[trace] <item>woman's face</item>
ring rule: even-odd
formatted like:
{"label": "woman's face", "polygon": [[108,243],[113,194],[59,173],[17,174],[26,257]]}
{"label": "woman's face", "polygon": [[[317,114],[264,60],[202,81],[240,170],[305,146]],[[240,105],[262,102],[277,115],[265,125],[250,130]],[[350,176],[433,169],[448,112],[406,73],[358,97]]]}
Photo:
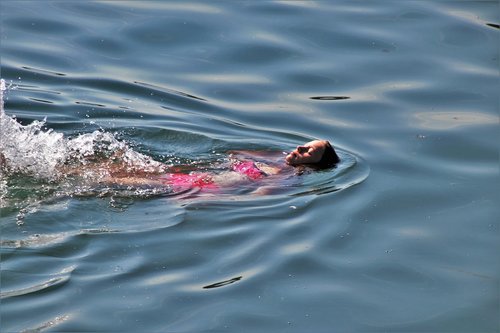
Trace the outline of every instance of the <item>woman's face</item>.
{"label": "woman's face", "polygon": [[323,155],[326,145],[325,141],[315,140],[299,146],[285,157],[286,163],[290,165],[311,164],[318,163],[321,159]]}

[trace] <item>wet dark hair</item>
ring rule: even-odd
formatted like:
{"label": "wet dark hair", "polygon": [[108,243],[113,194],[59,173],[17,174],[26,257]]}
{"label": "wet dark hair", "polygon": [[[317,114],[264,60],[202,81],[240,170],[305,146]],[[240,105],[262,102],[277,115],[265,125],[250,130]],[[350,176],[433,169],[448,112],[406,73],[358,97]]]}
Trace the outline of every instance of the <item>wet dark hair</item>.
{"label": "wet dark hair", "polygon": [[330,142],[326,141],[325,149],[321,158],[319,162],[314,165],[316,168],[320,169],[324,169],[332,167],[340,161],[340,159],[334,149],[330,143]]}

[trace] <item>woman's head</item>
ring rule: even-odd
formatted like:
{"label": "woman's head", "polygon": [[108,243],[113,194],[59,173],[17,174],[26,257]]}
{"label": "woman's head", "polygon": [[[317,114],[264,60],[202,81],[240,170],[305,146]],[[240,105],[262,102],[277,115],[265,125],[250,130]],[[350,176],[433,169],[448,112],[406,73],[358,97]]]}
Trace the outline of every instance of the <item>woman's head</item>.
{"label": "woman's head", "polygon": [[333,166],[340,161],[340,160],[331,144],[325,140],[315,140],[299,146],[285,157],[286,163],[293,166],[302,165],[310,165],[320,169],[328,168]]}

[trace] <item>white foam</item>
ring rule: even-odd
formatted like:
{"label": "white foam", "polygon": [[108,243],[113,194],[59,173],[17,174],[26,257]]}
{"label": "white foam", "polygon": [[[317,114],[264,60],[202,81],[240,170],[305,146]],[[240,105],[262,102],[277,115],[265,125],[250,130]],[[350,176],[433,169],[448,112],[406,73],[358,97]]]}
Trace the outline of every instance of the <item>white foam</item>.
{"label": "white foam", "polygon": [[41,179],[54,180],[61,176],[59,167],[66,162],[77,162],[84,165],[87,158],[98,155],[105,158],[119,151],[122,160],[128,165],[146,171],[159,167],[161,163],[155,161],[151,158],[135,151],[128,146],[126,142],[120,141],[111,133],[102,131],[82,134],[72,138],[67,138],[61,133],[45,128],[45,121],[34,121],[30,124],[24,126],[18,122],[15,117],[5,114],[3,96],[6,89],[5,81],[1,79],[0,84],[1,91],[0,100],[0,152],[6,160],[6,169],[8,173],[21,173]]}

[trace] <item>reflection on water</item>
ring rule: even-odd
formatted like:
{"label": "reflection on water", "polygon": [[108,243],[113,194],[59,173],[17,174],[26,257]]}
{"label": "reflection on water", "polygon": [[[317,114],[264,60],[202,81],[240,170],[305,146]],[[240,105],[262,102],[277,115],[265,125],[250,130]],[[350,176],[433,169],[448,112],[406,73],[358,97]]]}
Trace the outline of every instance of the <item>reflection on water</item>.
{"label": "reflection on water", "polygon": [[443,130],[451,129],[463,126],[469,126],[490,125],[494,126],[498,125],[499,118],[487,113],[475,112],[426,112],[422,113],[415,113],[415,116],[419,122],[419,127],[424,129]]}

